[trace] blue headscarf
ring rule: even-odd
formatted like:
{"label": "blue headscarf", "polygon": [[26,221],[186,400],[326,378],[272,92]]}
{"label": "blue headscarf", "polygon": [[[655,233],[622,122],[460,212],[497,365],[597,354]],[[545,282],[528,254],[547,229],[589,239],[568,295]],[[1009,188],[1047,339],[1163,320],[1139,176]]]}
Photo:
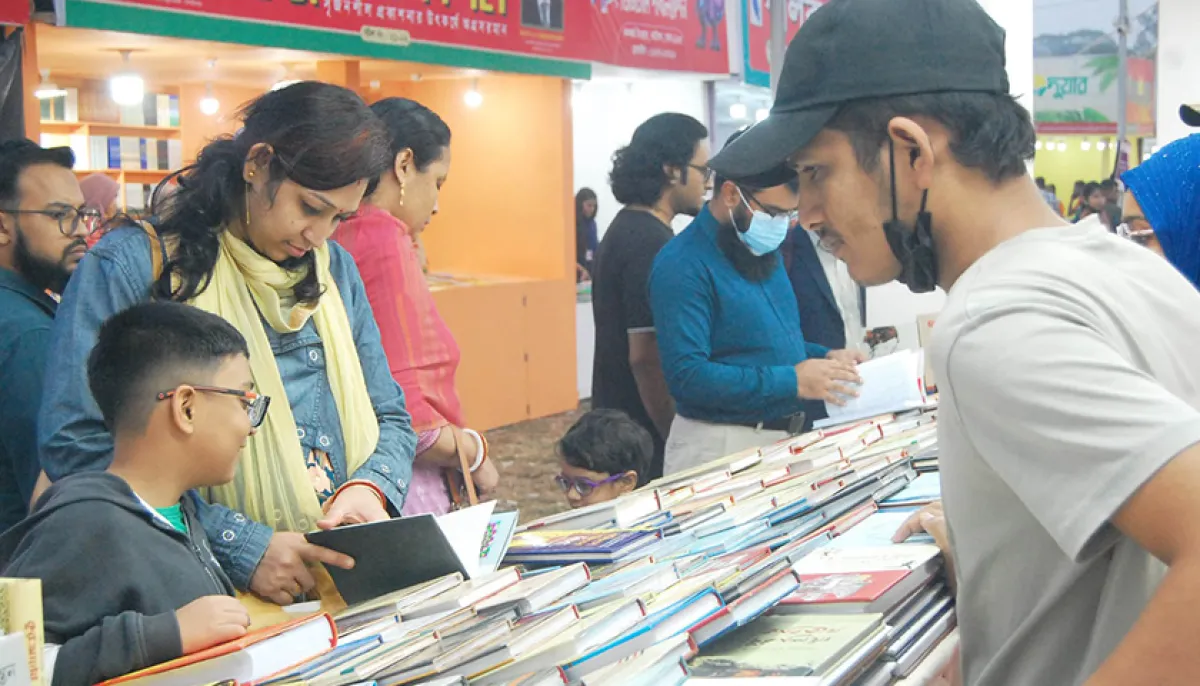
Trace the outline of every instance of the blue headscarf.
{"label": "blue headscarf", "polygon": [[1155,232],[1167,259],[1200,290],[1200,133],[1170,143],[1139,166],[1124,173],[1121,178],[1128,190],[1132,191],[1147,221]]}

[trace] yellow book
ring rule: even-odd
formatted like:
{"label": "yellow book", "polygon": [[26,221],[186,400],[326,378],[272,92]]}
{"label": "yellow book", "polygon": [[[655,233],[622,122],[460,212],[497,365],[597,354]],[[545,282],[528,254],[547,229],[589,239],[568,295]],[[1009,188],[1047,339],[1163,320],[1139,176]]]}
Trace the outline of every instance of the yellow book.
{"label": "yellow book", "polygon": [[41,581],[37,579],[0,579],[0,616],[6,620],[2,626],[5,634],[21,633],[26,637],[26,651],[30,676],[33,686],[44,686],[45,682],[43,654],[44,650],[44,629],[42,603]]}

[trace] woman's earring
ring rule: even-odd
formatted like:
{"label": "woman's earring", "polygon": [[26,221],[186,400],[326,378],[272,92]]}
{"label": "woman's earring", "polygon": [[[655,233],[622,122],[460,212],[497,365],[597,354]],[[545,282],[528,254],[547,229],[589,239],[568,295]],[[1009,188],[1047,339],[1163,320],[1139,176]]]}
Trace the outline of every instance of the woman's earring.
{"label": "woman's earring", "polygon": [[400,190],[399,205],[402,206],[404,205],[405,195],[405,187],[402,182],[400,185]]}
{"label": "woman's earring", "polygon": [[[248,182],[246,186],[244,206],[245,204],[245,228],[248,230],[251,221],[250,208],[250,195],[252,187]],[[251,171],[251,176],[254,174]]]}

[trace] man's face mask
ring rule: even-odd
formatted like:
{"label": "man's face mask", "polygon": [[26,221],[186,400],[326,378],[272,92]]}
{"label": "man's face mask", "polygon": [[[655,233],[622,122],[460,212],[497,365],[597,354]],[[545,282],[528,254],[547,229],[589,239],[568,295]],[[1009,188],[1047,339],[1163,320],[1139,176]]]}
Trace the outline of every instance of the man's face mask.
{"label": "man's face mask", "polygon": [[891,190],[892,218],[882,225],[891,250],[901,266],[901,272],[897,279],[915,293],[933,292],[937,285],[937,257],[932,235],[932,216],[926,209],[928,190],[923,192],[920,208],[914,226],[899,220],[896,188],[895,153],[893,140],[889,137],[889,159]]}
{"label": "man's face mask", "polygon": [[742,202],[752,213],[751,220],[745,232],[736,226],[736,219],[731,215],[738,238],[754,256],[760,256],[776,251],[785,239],[790,228],[790,216],[786,214],[774,217],[765,212],[754,209],[749,203],[739,187],[738,192]]}

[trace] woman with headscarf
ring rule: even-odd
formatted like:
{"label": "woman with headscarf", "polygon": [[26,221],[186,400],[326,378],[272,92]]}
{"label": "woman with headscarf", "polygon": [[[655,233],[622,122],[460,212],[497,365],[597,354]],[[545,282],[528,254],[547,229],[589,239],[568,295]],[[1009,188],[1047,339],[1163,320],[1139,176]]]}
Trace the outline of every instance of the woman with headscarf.
{"label": "woman with headscarf", "polygon": [[[86,382],[87,359],[103,321],[130,306],[154,298],[186,303],[220,316],[235,326],[248,342],[255,395],[273,397],[260,428],[245,442],[233,482],[206,491],[206,501],[198,500],[199,517],[217,559],[236,586],[285,605],[317,583],[306,563],[322,562],[348,568],[354,563],[345,556],[307,542],[304,532],[346,524],[381,520],[400,512],[408,489],[416,440],[399,386],[393,381],[361,278],[349,254],[326,240],[340,222],[355,213],[370,182],[389,166],[388,139],[381,123],[358,96],[346,88],[315,82],[302,82],[261,96],[242,110],[243,127],[236,136],[216,138],[204,147],[193,164],[173,176],[179,186],[163,208],[154,207],[157,225],[124,226],[108,231],[77,269],[58,309],[38,426],[41,463],[50,480],[106,468],[114,445]],[[197,395],[196,403],[238,401],[253,408],[255,401],[245,391],[212,389]]]}
{"label": "woman with headscarf", "polygon": [[577,273],[577,282],[590,281],[594,265],[594,258],[598,243],[598,229],[596,219],[598,208],[598,202],[596,194],[592,189],[586,187],[579,190],[575,198],[576,255]]}
{"label": "woman with headscarf", "polygon": [[1122,222],[1117,232],[1142,244],[1163,255],[1198,288],[1200,288],[1200,132],[1168,144],[1140,165],[1124,173],[1121,178],[1126,187]]}
{"label": "woman with headscarf", "polygon": [[[103,219],[99,227],[103,228],[119,212],[118,199],[120,187],[118,182],[104,173],[96,173],[88,176],[80,181],[80,187],[84,197],[84,206],[99,211]],[[98,230],[91,233],[86,239],[89,247],[93,246],[103,234],[103,230]]]}

